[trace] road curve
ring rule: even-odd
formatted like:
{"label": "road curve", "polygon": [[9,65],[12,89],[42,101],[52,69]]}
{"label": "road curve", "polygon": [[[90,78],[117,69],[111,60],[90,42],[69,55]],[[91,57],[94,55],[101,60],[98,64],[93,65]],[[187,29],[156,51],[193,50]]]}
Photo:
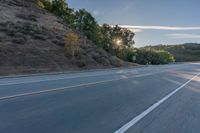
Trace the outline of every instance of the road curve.
{"label": "road curve", "polygon": [[0,78],[0,133],[115,133],[122,133],[126,132],[135,133],[175,133],[179,132],[184,133],[196,133],[200,131],[199,122],[200,124],[200,76],[200,63],[186,63],[182,64],[176,64],[160,66],[154,66],[138,68],[117,69],[65,74],[36,75],[19,77]]}

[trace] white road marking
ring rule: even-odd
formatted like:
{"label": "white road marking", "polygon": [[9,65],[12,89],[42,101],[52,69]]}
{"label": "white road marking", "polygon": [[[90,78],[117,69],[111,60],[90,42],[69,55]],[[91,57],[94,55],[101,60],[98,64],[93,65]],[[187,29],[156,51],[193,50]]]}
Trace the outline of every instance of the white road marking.
{"label": "white road marking", "polygon": [[0,84],[0,86],[13,85],[25,84],[30,83],[37,83],[49,81],[55,81],[69,79],[82,78],[89,77],[100,76],[105,75],[109,75],[107,74],[95,74],[91,75],[85,75],[87,76],[83,75],[81,76],[63,77],[56,78],[50,79],[52,78],[42,79],[41,78],[34,80],[28,79],[27,81],[23,81],[14,83],[12,82],[8,83],[4,83]]}
{"label": "white road marking", "polygon": [[[113,73],[109,74],[111,73],[103,74],[96,74],[84,76],[85,75],[80,76],[70,77],[65,77],[53,79],[48,78],[50,79],[44,79],[32,80],[17,82],[4,83],[0,83],[0,86],[15,85],[25,84],[32,83],[37,83],[49,81],[54,81],[71,79],[79,78],[88,77],[102,76],[105,75],[112,75],[119,74],[120,77],[120,74],[124,74],[122,73],[127,74],[123,72],[125,71],[121,72],[117,72]],[[162,70],[164,71],[154,72],[156,73],[169,71],[167,70]],[[132,71],[135,72],[131,74],[138,74],[138,72],[136,71]],[[129,73],[131,72],[126,72]]]}
{"label": "white road marking", "polygon": [[[123,76],[119,78],[107,80],[100,81],[94,82],[83,84],[76,85],[72,86],[63,87],[59,88],[50,89],[39,91],[32,92],[19,94],[8,96],[0,97],[0,100],[4,100],[20,97],[34,95],[38,94],[51,92],[55,91],[59,91],[71,88],[73,88],[87,86],[99,84],[104,83],[115,81],[119,80],[128,79],[136,77],[139,77],[148,76],[159,73],[161,72],[153,72],[155,73],[150,73],[138,75],[131,76],[129,77]],[[164,72],[163,70],[162,72]]]}
{"label": "white road marking", "polygon": [[[114,73],[100,73],[85,75],[76,76],[66,77],[52,78],[53,79],[49,78],[45,79],[41,79],[41,77],[38,79],[34,80],[30,80],[30,79],[26,81],[17,82],[13,83],[14,82],[6,83],[0,83],[0,86],[15,85],[23,84],[32,83],[36,83],[50,81],[55,81],[69,79],[81,78],[90,77],[101,76],[110,75],[121,74],[125,74],[125,71],[123,70],[119,70],[121,71],[118,71]],[[126,73],[128,73],[127,71]]]}
{"label": "white road marking", "polygon": [[[145,68],[140,67],[142,68],[137,68],[137,70],[133,70],[129,69],[115,71],[112,73],[94,73],[96,74],[91,73],[88,75],[80,75],[76,76],[75,74],[75,76],[73,75],[70,77],[65,77],[53,78],[53,77],[46,79],[40,79],[43,77],[41,77],[42,75],[38,77],[40,78],[35,80],[33,79],[26,79],[26,81],[20,81],[16,82],[15,80],[15,82],[1,83],[2,82],[0,78],[0,86],[13,85],[25,84],[30,83],[38,83],[48,81],[55,81],[59,80],[72,79],[78,78],[89,77],[98,76],[107,75],[122,74],[126,72],[124,71],[128,71],[125,73],[129,73],[131,72],[132,74],[136,74],[140,73],[137,71]],[[168,71],[166,70],[162,71],[159,72],[161,72]],[[164,69],[168,69],[169,65],[168,67],[164,66],[167,67]],[[160,65],[159,68],[161,67]]]}
{"label": "white road marking", "polygon": [[120,70],[115,73],[120,74],[124,73],[124,70]]}
{"label": "white road marking", "polygon": [[138,74],[139,73],[138,70],[120,70],[115,73],[120,74],[129,74],[127,73]]}
{"label": "white road marking", "polygon": [[114,132],[115,133],[125,133],[126,131],[137,123],[147,115],[155,109],[160,105],[167,100],[172,96],[183,88],[194,79],[200,75],[200,73],[199,73],[196,75],[188,81],[169,94],[163,98],[162,99],[151,106],[146,110],[140,114],[124,125],[119,129]]}

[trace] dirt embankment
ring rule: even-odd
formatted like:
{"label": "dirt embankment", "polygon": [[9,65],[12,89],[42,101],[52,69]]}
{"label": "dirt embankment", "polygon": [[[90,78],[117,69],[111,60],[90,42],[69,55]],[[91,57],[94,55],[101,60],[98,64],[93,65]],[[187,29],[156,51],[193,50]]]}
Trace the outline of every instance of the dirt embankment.
{"label": "dirt embankment", "polygon": [[62,23],[57,17],[46,11],[37,7],[34,0],[1,0],[0,3],[0,69],[0,75],[18,74],[25,73],[31,73],[42,72],[72,70],[105,68],[131,66],[137,64],[128,63],[121,60],[116,57],[111,55],[102,49],[96,47],[90,40],[86,40],[84,36],[80,36],[81,42],[80,54],[72,58],[67,56],[66,55],[64,49],[64,38],[67,33],[72,32],[72,29],[67,25]]}

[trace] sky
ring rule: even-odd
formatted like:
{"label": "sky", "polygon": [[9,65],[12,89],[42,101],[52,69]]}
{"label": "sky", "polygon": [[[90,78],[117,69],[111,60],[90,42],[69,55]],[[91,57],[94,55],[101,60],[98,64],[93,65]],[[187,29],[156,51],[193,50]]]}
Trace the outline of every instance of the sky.
{"label": "sky", "polygon": [[123,27],[128,28],[133,31],[134,31],[136,35],[134,39],[136,43],[135,46],[140,47],[148,45],[169,44],[179,44],[184,43],[195,42],[200,43],[200,10],[199,6],[200,4],[200,0],[67,0],[67,2],[71,8],[77,9],[84,8],[91,12],[98,22],[100,24],[106,23],[111,25],[115,25],[117,24]]}

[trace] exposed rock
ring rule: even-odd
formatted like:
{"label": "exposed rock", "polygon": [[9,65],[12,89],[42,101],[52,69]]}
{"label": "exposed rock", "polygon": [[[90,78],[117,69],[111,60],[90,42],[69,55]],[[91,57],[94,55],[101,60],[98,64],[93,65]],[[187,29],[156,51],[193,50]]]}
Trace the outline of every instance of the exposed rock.
{"label": "exposed rock", "polygon": [[53,43],[59,46],[64,47],[65,43],[64,41],[55,39],[51,41],[53,42]]}
{"label": "exposed rock", "polygon": [[14,43],[20,44],[24,44],[26,41],[27,40],[25,35],[21,33],[15,33],[13,38],[12,41]]}
{"label": "exposed rock", "polygon": [[9,29],[5,26],[7,26],[7,24],[3,22],[1,23],[0,24],[0,30],[1,32],[5,32]]}
{"label": "exposed rock", "polygon": [[0,42],[4,41],[3,40],[3,37],[1,35],[0,37]]}
{"label": "exposed rock", "polygon": [[46,40],[47,38],[47,36],[39,34],[36,34],[32,36],[36,39],[42,40]]}
{"label": "exposed rock", "polygon": [[21,19],[32,21],[36,22],[37,21],[37,17],[35,15],[31,14],[25,15],[27,14],[17,14],[16,16]]}
{"label": "exposed rock", "polygon": [[8,5],[13,6],[26,7],[27,7],[26,2],[24,2],[21,0],[8,0],[7,3],[8,1]]}

